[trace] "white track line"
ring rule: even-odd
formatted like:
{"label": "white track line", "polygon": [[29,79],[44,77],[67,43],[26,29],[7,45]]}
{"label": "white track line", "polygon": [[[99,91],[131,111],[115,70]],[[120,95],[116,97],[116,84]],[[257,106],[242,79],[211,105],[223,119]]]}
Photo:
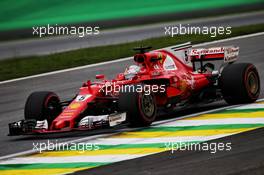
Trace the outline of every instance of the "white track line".
{"label": "white track line", "polygon": [[235,110],[248,109],[260,109],[264,108],[264,104],[248,104],[250,105],[241,106],[234,108],[231,110]]}
{"label": "white track line", "polygon": [[245,35],[238,36],[230,38],[223,39],[209,42],[202,43],[194,45],[194,47],[198,47],[207,45],[212,44],[214,44],[224,42],[231,41],[239,39],[249,38],[250,37],[254,37],[262,35],[264,35],[264,32],[259,32],[257,33],[256,33]]}
{"label": "white track line", "polygon": [[55,157],[34,157],[16,158],[0,162],[0,166],[2,164],[24,164],[43,163],[69,163],[88,162],[116,162],[125,160],[132,159],[144,156],[150,154],[146,154],[142,153],[144,154],[137,154],[133,155],[129,154],[115,155],[106,155],[86,156],[75,156]]}
{"label": "white track line", "polygon": [[229,133],[227,134],[223,134],[204,136],[181,136],[169,137],[165,137],[147,138],[105,138],[97,139],[91,142],[89,142],[89,144],[93,143],[99,145],[110,145],[129,144],[142,144],[161,143],[165,143],[163,144],[170,142],[170,143],[183,142],[194,142],[192,141],[202,142],[219,138],[225,137],[231,135],[235,134],[233,133]]}
{"label": "white track line", "polygon": [[[100,135],[95,135],[82,138],[73,140],[71,140],[64,142],[57,142],[60,143],[65,144],[69,143],[69,144],[73,142],[76,143],[82,142],[95,139],[98,138],[109,136],[114,134],[102,134]],[[20,156],[34,154],[39,152],[38,150],[34,150],[33,147],[33,143],[32,145],[32,149],[30,150],[20,152],[3,156],[0,157],[0,160],[7,159]]]}
{"label": "white track line", "polygon": [[[18,81],[25,80],[33,78],[41,77],[51,75],[67,72],[77,70],[85,69],[87,68],[99,66],[108,64],[120,62],[129,60],[133,57],[126,57],[128,58],[123,58],[115,60],[99,63],[82,66],[66,69],[55,71],[39,74],[25,77],[19,78],[3,81],[0,82],[0,85],[3,84],[14,82]],[[192,46],[197,47],[204,46],[206,45],[218,43],[229,41],[233,41],[234,40],[247,38],[252,37],[261,36],[259,35],[264,35],[264,32],[261,32],[257,33],[251,34],[239,36],[225,39],[213,41],[211,42],[207,42],[195,45]]]}
{"label": "white track line", "polygon": [[206,119],[196,120],[198,119],[190,120],[183,120],[175,122],[165,123],[158,126],[158,127],[162,126],[163,127],[176,127],[193,126],[210,125],[224,125],[231,124],[229,125],[238,124],[264,124],[264,114],[262,118],[250,118],[250,116],[247,117],[249,118],[234,118],[216,119]]}

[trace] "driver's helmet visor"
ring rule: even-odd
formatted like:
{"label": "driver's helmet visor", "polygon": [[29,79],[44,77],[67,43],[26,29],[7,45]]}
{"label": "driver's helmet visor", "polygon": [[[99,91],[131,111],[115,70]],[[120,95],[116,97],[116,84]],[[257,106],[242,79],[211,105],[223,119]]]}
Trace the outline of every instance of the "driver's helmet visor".
{"label": "driver's helmet visor", "polygon": [[139,71],[140,71],[140,67],[136,65],[131,65],[130,67],[129,65],[129,69],[128,67],[124,73],[125,79],[130,79],[134,78]]}

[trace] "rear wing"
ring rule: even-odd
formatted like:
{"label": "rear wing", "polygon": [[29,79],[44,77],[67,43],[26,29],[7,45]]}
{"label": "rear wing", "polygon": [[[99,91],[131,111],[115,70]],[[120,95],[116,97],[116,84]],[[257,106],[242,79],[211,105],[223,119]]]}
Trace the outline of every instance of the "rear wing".
{"label": "rear wing", "polygon": [[238,58],[239,52],[239,47],[233,46],[214,47],[210,48],[193,48],[191,42],[187,42],[182,44],[164,48],[174,54],[175,56],[185,64],[191,67],[192,67],[193,71],[196,71],[196,64],[194,63],[200,63],[200,68],[203,68],[204,61],[205,62],[217,60],[223,60],[223,64],[227,64],[235,62]]}
{"label": "rear wing", "polygon": [[239,51],[239,47],[231,46],[223,46],[225,47],[220,47],[206,48],[208,49],[202,48],[196,48],[198,49],[193,48],[188,50],[188,55],[189,59],[191,62],[200,61],[207,61],[220,60],[224,60],[225,63],[230,63],[236,61],[238,58]]}
{"label": "rear wing", "polygon": [[236,61],[238,58],[239,51],[239,47],[233,46],[214,47],[210,48],[192,48],[192,46],[191,42],[181,44],[165,48],[167,50],[171,52],[178,58],[183,62],[186,64],[190,64],[192,62],[202,61],[206,61],[223,60],[225,64],[226,63],[230,63]]}

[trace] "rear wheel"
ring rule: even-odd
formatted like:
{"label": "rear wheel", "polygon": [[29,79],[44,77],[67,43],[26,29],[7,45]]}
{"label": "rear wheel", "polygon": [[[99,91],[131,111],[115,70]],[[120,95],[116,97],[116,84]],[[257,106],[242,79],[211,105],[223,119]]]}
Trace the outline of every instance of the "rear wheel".
{"label": "rear wheel", "polygon": [[36,119],[37,121],[46,120],[49,122],[47,123],[51,123],[54,119],[62,110],[60,103],[60,99],[59,98],[55,93],[46,91],[42,91],[38,92],[33,92],[27,99],[24,111],[25,119]]}
{"label": "rear wheel", "polygon": [[222,91],[225,101],[230,104],[250,103],[256,101],[259,95],[260,91],[260,82],[259,75],[256,68],[253,64],[247,63],[240,63],[236,64],[231,64],[226,66],[223,70],[221,74],[220,81]]}
{"label": "rear wheel", "polygon": [[[119,95],[119,108],[121,111],[125,111],[127,113],[127,117],[131,127],[149,126],[156,118],[157,111],[157,107],[155,97],[153,93],[139,92],[120,92]],[[144,85],[142,85],[142,89],[144,89]],[[134,85],[136,86],[134,87],[138,86],[140,85]]]}

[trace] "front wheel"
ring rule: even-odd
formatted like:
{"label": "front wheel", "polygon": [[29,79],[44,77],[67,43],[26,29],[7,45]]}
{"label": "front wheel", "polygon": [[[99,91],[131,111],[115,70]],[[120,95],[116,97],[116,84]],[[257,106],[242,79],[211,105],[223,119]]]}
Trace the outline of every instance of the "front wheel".
{"label": "front wheel", "polygon": [[33,92],[28,98],[26,102],[24,111],[25,119],[34,119],[38,121],[45,120],[47,120],[49,124],[50,123],[54,120],[55,117],[59,115],[59,114],[62,110],[60,103],[60,99],[59,98],[55,93],[47,91],[41,91],[39,92]]}
{"label": "front wheel", "polygon": [[[157,111],[157,107],[155,97],[153,93],[139,92],[120,92],[119,95],[119,101],[118,106],[119,104],[119,110],[123,111],[127,113],[127,117],[130,125],[132,127],[149,126],[156,118]],[[132,87],[142,86],[143,88],[141,89],[144,89],[144,85],[135,85]]]}
{"label": "front wheel", "polygon": [[238,63],[236,64],[231,64],[226,66],[223,70],[221,74],[220,80],[220,84],[222,91],[223,96],[226,102],[230,104],[252,103],[258,99],[260,92],[260,80],[258,72],[256,68],[253,64],[247,63]]}

